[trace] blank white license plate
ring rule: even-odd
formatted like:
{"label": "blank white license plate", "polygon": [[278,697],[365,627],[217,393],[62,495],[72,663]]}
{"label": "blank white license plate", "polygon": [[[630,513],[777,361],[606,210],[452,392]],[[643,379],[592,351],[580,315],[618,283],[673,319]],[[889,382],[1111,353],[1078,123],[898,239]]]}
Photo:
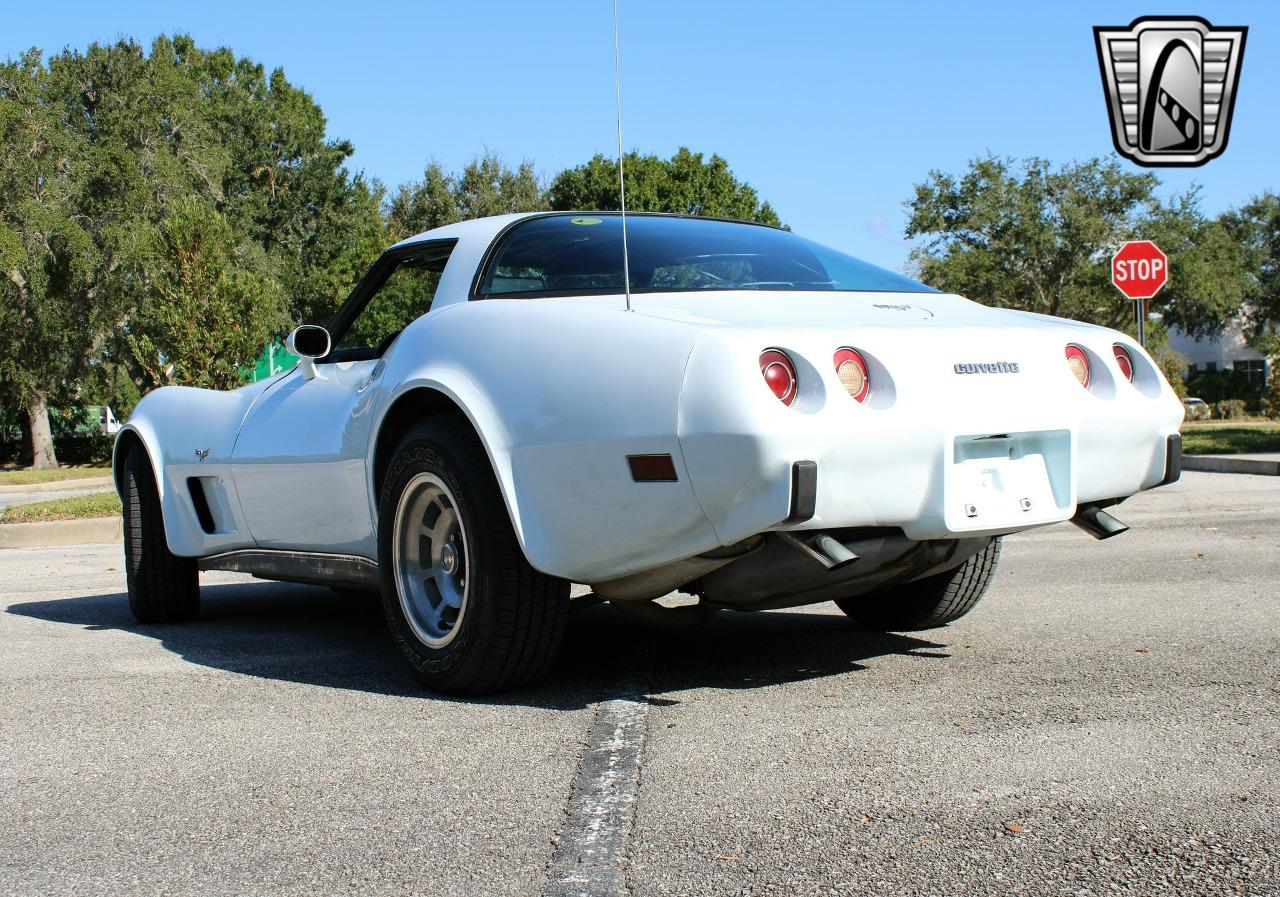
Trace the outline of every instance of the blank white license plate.
{"label": "blank white license plate", "polygon": [[948,530],[957,532],[1025,526],[1066,519],[1074,505],[1071,480],[1071,431],[1055,430],[959,437],[955,440],[952,461],[947,472],[945,521]]}

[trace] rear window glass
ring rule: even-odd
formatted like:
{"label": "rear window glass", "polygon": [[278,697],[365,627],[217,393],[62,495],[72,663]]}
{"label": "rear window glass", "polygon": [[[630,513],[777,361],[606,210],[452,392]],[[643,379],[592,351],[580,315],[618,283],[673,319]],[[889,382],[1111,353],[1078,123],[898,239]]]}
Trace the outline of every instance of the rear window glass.
{"label": "rear window glass", "polygon": [[[636,214],[627,216],[627,237],[632,292],[678,292],[707,290],[842,291],[936,292],[931,288],[896,273],[872,265],[786,231],[754,224],[693,218]],[[478,294],[488,296],[527,296],[613,294],[623,291],[622,228],[618,214],[601,213],[590,215],[552,215],[520,221],[504,235],[480,279]]]}

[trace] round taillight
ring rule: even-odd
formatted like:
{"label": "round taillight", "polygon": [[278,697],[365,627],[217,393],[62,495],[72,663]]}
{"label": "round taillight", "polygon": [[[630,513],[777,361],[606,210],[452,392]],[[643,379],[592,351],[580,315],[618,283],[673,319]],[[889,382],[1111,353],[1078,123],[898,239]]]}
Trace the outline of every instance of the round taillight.
{"label": "round taillight", "polygon": [[1078,381],[1085,388],[1089,387],[1091,377],[1088,356],[1084,349],[1074,344],[1068,344],[1064,350],[1068,365]]}
{"label": "round taillight", "polygon": [[792,404],[796,397],[798,383],[795,368],[790,358],[779,349],[767,349],[759,357],[761,372],[766,383],[778,399],[788,406]]}
{"label": "round taillight", "polygon": [[1117,364],[1121,371],[1129,382],[1132,382],[1134,378],[1134,368],[1132,358],[1127,348],[1119,344],[1113,344],[1113,350]]}
{"label": "round taillight", "polygon": [[865,361],[857,351],[847,347],[837,349],[833,359],[837,375],[847,392],[858,402],[863,402],[869,393],[870,381],[868,370]]}

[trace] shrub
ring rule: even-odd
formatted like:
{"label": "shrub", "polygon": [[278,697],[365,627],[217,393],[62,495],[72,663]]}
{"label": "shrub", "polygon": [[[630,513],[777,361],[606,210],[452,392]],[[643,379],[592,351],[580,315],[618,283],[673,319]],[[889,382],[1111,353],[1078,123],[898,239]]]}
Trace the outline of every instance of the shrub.
{"label": "shrub", "polygon": [[1215,416],[1223,420],[1238,420],[1243,419],[1247,416],[1246,403],[1240,399],[1227,399],[1218,401],[1214,405]]}
{"label": "shrub", "polygon": [[1186,418],[1193,421],[1206,420],[1212,417],[1212,408],[1207,404],[1195,404],[1186,407]]}
{"label": "shrub", "polygon": [[1203,399],[1210,404],[1232,399],[1248,400],[1257,398],[1258,392],[1250,383],[1247,376],[1242,372],[1234,370],[1219,370],[1217,371],[1200,371],[1188,378],[1186,384],[1189,394]]}
{"label": "shrub", "polygon": [[[78,434],[55,435],[55,449],[60,464],[102,464],[111,460],[115,437],[96,433]],[[0,463],[9,464],[30,464],[30,458],[22,459],[23,447],[21,439],[0,439]]]}
{"label": "shrub", "polygon": [[1261,413],[1270,420],[1280,419],[1280,358],[1276,358],[1271,364],[1271,369],[1261,403]]}
{"label": "shrub", "polygon": [[1181,399],[1189,395],[1186,381],[1183,376],[1183,362],[1176,354],[1169,352],[1159,358],[1159,365],[1167,381],[1177,396]]}

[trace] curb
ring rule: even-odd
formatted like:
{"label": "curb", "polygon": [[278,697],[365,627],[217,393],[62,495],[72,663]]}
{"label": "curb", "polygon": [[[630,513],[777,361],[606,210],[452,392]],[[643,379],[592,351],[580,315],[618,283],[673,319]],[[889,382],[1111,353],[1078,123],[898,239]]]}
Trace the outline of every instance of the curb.
{"label": "curb", "polygon": [[1280,461],[1236,458],[1228,456],[1196,456],[1183,454],[1182,459],[1182,470],[1190,471],[1280,476]]}
{"label": "curb", "polygon": [[111,487],[115,484],[109,475],[99,477],[77,478],[41,483],[21,484],[8,484],[0,485],[0,495],[7,494],[16,494],[71,491],[81,489],[90,489],[100,487]]}
{"label": "curb", "polygon": [[109,543],[122,541],[122,519],[118,516],[91,519],[0,524],[0,550],[15,548],[33,548],[78,545],[86,543]]}

